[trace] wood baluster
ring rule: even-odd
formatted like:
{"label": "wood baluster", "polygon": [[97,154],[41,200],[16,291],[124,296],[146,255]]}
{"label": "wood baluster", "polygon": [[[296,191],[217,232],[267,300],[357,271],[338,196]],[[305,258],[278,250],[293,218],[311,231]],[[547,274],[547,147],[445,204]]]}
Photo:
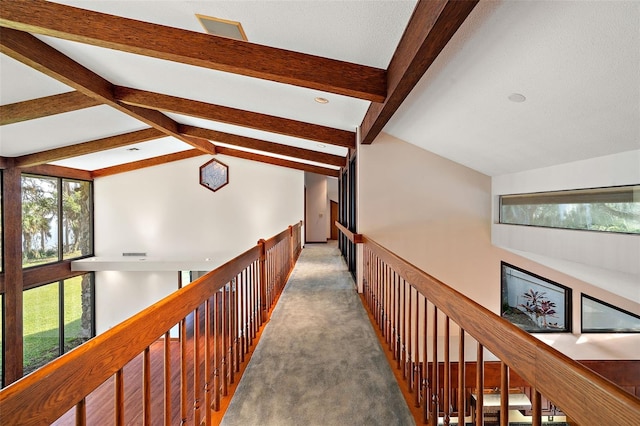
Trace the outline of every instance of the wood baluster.
{"label": "wood baluster", "polygon": [[508,410],[509,402],[509,369],[506,363],[501,361],[501,382],[500,405],[500,426],[508,426],[509,422],[509,408]]}
{"label": "wood baluster", "polygon": [[465,333],[464,329],[460,328],[459,343],[458,366],[458,424],[462,424],[462,422],[465,416],[466,408],[466,394],[465,390],[466,386],[465,373]]}
{"label": "wood baluster", "polygon": [[164,384],[163,382],[164,390],[164,426],[171,426],[171,344],[170,331],[167,331],[164,336],[163,370],[164,376]]}
{"label": "wood baluster", "polygon": [[391,323],[392,314],[391,307],[391,303],[392,299],[391,294],[391,282],[390,278],[391,274],[391,268],[387,267],[385,272],[385,313],[386,341],[390,351],[392,347],[392,339],[391,332],[392,328]]}
{"label": "wood baluster", "polygon": [[[390,273],[388,278],[389,282],[389,319],[390,323],[389,334],[389,350],[393,353],[395,352],[396,342],[397,342],[396,335],[397,326],[396,321],[396,291],[395,278],[396,272],[390,267]],[[395,360],[395,353],[394,358]]]}
{"label": "wood baluster", "polygon": [[532,392],[531,396],[532,406],[532,426],[542,426],[542,415],[541,410],[542,406],[541,401],[541,395],[534,387],[531,388]]}
{"label": "wood baluster", "polygon": [[76,426],[85,426],[86,424],[86,400],[87,399],[83,398],[76,404],[75,417],[75,422]]}
{"label": "wood baluster", "polygon": [[381,259],[378,259],[378,270],[376,276],[375,286],[375,290],[373,296],[373,302],[375,307],[376,317],[376,323],[380,328],[380,281],[382,280],[382,276],[384,269],[384,264]]}
{"label": "wood baluster", "polygon": [[205,301],[205,312],[204,333],[205,337],[204,342],[205,348],[204,374],[205,380],[204,389],[205,393],[204,400],[204,414],[205,426],[210,426],[212,421],[211,416],[211,381],[212,377],[211,370],[212,363],[211,348],[211,335],[212,331],[211,322],[212,321],[211,314],[211,297],[208,297]]}
{"label": "wood baluster", "polygon": [[434,304],[433,315],[433,321],[432,328],[433,332],[432,339],[432,374],[431,372],[432,380],[432,384],[431,388],[432,392],[432,424],[437,426],[439,415],[439,398],[438,394],[439,392],[438,357],[438,309]]}
{"label": "wood baluster", "polygon": [[429,400],[430,384],[428,378],[428,305],[428,301],[425,295],[424,299],[423,316],[423,376],[424,376],[422,385],[423,387],[422,391],[423,423],[428,423],[429,419]]}
{"label": "wood baluster", "polygon": [[115,396],[114,400],[115,416],[115,424],[118,426],[125,425],[124,406],[124,378],[123,369],[119,369],[115,375]]}
{"label": "wood baluster", "polygon": [[227,300],[228,292],[227,288],[228,284],[225,284],[222,289],[223,291],[222,295],[221,320],[221,363],[220,370],[222,385],[222,389],[221,396],[228,396],[228,389],[227,344],[227,332],[228,328],[227,319]]}
{"label": "wood baluster", "polygon": [[235,337],[234,328],[234,314],[235,310],[234,301],[235,286],[234,279],[229,283],[228,306],[228,319],[227,323],[228,329],[228,343],[227,350],[228,354],[227,359],[228,368],[229,384],[235,383],[235,376],[234,353],[234,335]]}
{"label": "wood baluster", "polygon": [[406,370],[405,366],[406,360],[406,324],[407,318],[406,295],[406,291],[407,285],[406,281],[402,278],[401,280],[402,284],[402,327],[401,350],[401,356],[400,363],[398,367],[402,369],[403,373],[403,379],[406,379]]}
{"label": "wood baluster", "polygon": [[379,321],[378,298],[377,294],[379,285],[380,277],[380,267],[381,261],[378,257],[376,260],[376,275],[375,280],[373,284],[372,301],[372,306],[376,323],[379,327]]}
{"label": "wood baluster", "polygon": [[386,308],[386,276],[388,269],[388,265],[384,264],[383,267],[380,283],[380,325],[381,334],[385,340],[387,335],[386,330],[386,319],[387,315]]}
{"label": "wood baluster", "polygon": [[251,315],[251,289],[252,279],[253,263],[251,263],[246,271],[245,278],[245,303],[244,316],[245,314],[244,323],[245,345],[245,351],[247,354],[252,343],[250,326],[251,327],[250,321]]}
{"label": "wood baluster", "polygon": [[216,412],[220,410],[220,365],[219,367],[220,359],[219,355],[220,339],[220,315],[221,311],[220,306],[220,290],[217,290],[214,295],[213,329],[213,372],[214,376],[213,381],[213,407]]}
{"label": "wood baluster", "polygon": [[248,322],[247,326],[248,328],[248,332],[249,346],[253,346],[254,332],[255,303],[254,291],[257,279],[257,274],[256,272],[257,266],[255,262],[251,264],[249,274],[249,278],[247,290],[248,306]]}
{"label": "wood baluster", "polygon": [[370,280],[368,284],[368,294],[367,301],[369,308],[370,312],[372,313],[375,319],[375,312],[373,302],[373,294],[375,283],[377,280],[377,270],[378,260],[375,255],[371,254],[372,261],[370,266],[371,270],[370,274],[371,274]]}
{"label": "wood baluster", "polygon": [[386,330],[386,320],[387,316],[386,305],[386,276],[388,269],[388,265],[384,264],[382,274],[380,285],[380,310],[381,314],[380,319],[381,319],[380,326],[381,333],[385,340],[387,335]]}
{"label": "wood baluster", "polygon": [[246,281],[245,279],[246,275],[246,269],[240,273],[239,278],[238,297],[239,301],[238,308],[238,312],[239,322],[238,326],[239,340],[239,348],[240,362],[244,363],[245,359],[246,347],[245,322],[245,314],[246,310],[245,301],[246,294],[244,286]]}
{"label": "wood baluster", "polygon": [[233,348],[234,356],[234,362],[235,372],[239,372],[240,368],[240,347],[239,324],[239,316],[240,312],[239,299],[240,275],[237,275],[235,282],[233,296],[234,301],[233,302],[233,338],[234,344]]}
{"label": "wood baluster", "polygon": [[143,377],[142,382],[143,398],[142,402],[143,414],[143,424],[146,426],[151,426],[151,373],[150,352],[150,348],[146,347],[143,353]]}
{"label": "wood baluster", "polygon": [[476,397],[475,420],[475,426],[483,426],[484,424],[483,404],[484,386],[484,365],[483,356],[484,348],[482,344],[478,343],[477,344],[476,376]]}
{"label": "wood baluster", "polygon": [[394,277],[394,283],[397,291],[396,306],[396,315],[397,319],[396,324],[396,359],[397,364],[395,368],[400,369],[401,365],[401,333],[400,335],[402,325],[401,322],[401,295],[400,280],[400,276],[396,274]]}
{"label": "wood baluster", "polygon": [[259,262],[259,288],[260,292],[258,297],[260,305],[260,311],[258,317],[258,326],[262,325],[263,320],[267,321],[266,320],[266,301],[267,293],[266,260],[265,240],[262,239],[257,242],[260,247]]}
{"label": "wood baluster", "polygon": [[408,382],[408,390],[410,394],[413,390],[413,371],[412,364],[413,360],[412,345],[412,292],[413,287],[409,285],[408,290],[408,321],[407,328],[408,326],[407,339],[407,358],[405,366],[405,376]]}
{"label": "wood baluster", "polygon": [[236,297],[238,289],[237,277],[231,282],[231,286],[229,296],[229,304],[231,307],[229,314],[229,355],[230,365],[229,365],[231,372],[230,376],[232,384],[236,382],[235,376],[240,366],[238,363],[238,329],[237,325],[238,321],[237,314],[238,316],[238,302]]}
{"label": "wood baluster", "polygon": [[444,426],[449,426],[450,422],[451,407],[451,382],[450,347],[450,318],[445,315],[444,328],[444,340],[443,344],[444,356],[444,374],[443,381],[444,379],[443,390],[443,422]]}
{"label": "wood baluster", "polygon": [[390,284],[392,289],[392,302],[391,300],[392,311],[390,315],[392,319],[392,329],[391,334],[390,345],[389,349],[392,353],[394,361],[397,357],[397,351],[396,353],[397,345],[397,299],[396,272],[392,269],[392,275],[390,280]]}
{"label": "wood baluster", "polygon": [[419,334],[420,329],[419,324],[420,311],[419,306],[419,302],[420,296],[418,290],[416,289],[416,299],[415,303],[416,307],[415,312],[415,325],[414,348],[415,355],[413,364],[414,370],[414,375],[413,384],[415,392],[415,407],[420,407],[420,382],[421,384],[420,375],[420,357]]}
{"label": "wood baluster", "polygon": [[197,306],[194,312],[193,327],[193,377],[194,375],[193,384],[193,416],[195,425],[200,425],[200,391],[201,387],[200,364],[200,353],[199,349],[200,333],[200,308]]}
{"label": "wood baluster", "polygon": [[181,424],[186,424],[187,422],[187,368],[187,321],[185,317],[180,323],[180,348],[181,370],[181,380],[180,384],[181,394],[180,400],[181,416]]}

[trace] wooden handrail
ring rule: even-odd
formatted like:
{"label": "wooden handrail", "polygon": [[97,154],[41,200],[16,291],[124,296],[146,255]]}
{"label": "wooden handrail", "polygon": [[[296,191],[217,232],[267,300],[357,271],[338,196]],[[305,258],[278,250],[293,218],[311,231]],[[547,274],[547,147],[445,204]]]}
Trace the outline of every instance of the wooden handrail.
{"label": "wooden handrail", "polygon": [[359,244],[363,242],[362,235],[362,234],[353,233],[337,221],[335,221],[335,224],[339,231],[343,233],[352,243]]}
{"label": "wooden handrail", "polygon": [[[246,267],[259,259],[261,249],[257,245],[193,282],[121,323],[10,385],[0,391],[0,414],[3,419],[20,419],[23,424],[51,424],[108,379],[121,370],[130,361],[167,333],[170,328],[179,323],[205,301],[241,273]],[[282,235],[289,236],[292,231],[288,229],[264,242],[266,246],[273,246],[283,239]],[[299,232],[299,223],[293,226]]]}
{"label": "wooden handrail", "polygon": [[550,399],[577,424],[640,424],[640,400],[586,367],[564,355],[455,290],[363,235],[363,244],[401,277],[415,288],[445,315],[454,321],[481,345],[495,355],[538,391]]}

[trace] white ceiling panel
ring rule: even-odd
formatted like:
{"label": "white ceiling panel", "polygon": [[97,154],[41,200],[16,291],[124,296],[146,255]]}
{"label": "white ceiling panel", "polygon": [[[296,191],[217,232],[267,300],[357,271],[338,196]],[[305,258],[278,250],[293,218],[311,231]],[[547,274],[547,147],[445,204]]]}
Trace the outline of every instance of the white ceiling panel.
{"label": "white ceiling panel", "polygon": [[108,106],[98,106],[51,116],[38,119],[20,122],[0,127],[0,156],[14,157],[75,144],[143,129],[148,128],[145,124]]}
{"label": "white ceiling panel", "polygon": [[73,89],[62,83],[45,75],[34,69],[17,61],[10,57],[0,53],[0,105],[5,105],[62,93],[72,91]]}
{"label": "white ceiling panel", "polygon": [[193,147],[172,137],[165,137],[154,140],[130,145],[125,147],[121,147],[59,161],[51,163],[56,165],[91,171],[114,166],[125,163],[133,162],[192,149]]}

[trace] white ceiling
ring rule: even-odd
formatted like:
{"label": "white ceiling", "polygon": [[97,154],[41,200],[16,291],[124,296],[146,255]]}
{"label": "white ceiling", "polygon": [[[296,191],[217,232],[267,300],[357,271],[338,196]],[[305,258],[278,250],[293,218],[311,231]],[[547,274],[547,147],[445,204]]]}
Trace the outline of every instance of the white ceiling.
{"label": "white ceiling", "polygon": [[[492,176],[622,152],[640,149],[640,1],[583,1],[571,2],[519,1],[481,2],[384,129],[389,134]],[[386,69],[413,10],[416,1],[242,1],[64,1],[60,3],[203,33],[195,13],[240,21],[250,42]],[[354,131],[370,104],[366,101],[42,36],[38,38],[115,84]],[[104,105],[0,127],[0,156],[17,156],[147,128],[143,124]],[[0,101],[3,105],[64,92],[72,89],[0,54]],[[90,170],[192,148],[176,139],[164,138],[136,145],[140,151],[128,151],[128,147],[57,162],[61,165]],[[332,146],[320,147],[319,143],[168,113],[177,122],[345,156],[346,149]],[[528,98],[522,103],[512,103],[507,96],[519,92]],[[319,95],[331,101],[323,106],[312,100]]]}
{"label": "white ceiling", "polygon": [[[481,2],[466,21],[385,128],[392,135],[491,176],[505,174],[640,149],[640,2],[578,1],[514,1],[510,2]],[[516,104],[507,99],[513,92],[525,95],[526,102]]]}

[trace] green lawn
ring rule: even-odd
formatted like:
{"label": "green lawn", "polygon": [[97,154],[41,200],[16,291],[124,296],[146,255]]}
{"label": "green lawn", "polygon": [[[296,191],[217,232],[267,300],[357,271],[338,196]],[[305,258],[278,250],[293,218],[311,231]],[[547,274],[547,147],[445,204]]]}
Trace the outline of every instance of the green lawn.
{"label": "green lawn", "polygon": [[[23,322],[24,332],[24,369],[26,374],[59,356],[59,287],[56,283],[29,290],[24,292],[23,304],[24,308]],[[82,277],[75,277],[65,281],[64,312],[65,347],[74,347],[80,331],[80,320],[82,312],[81,293],[81,287]]]}

